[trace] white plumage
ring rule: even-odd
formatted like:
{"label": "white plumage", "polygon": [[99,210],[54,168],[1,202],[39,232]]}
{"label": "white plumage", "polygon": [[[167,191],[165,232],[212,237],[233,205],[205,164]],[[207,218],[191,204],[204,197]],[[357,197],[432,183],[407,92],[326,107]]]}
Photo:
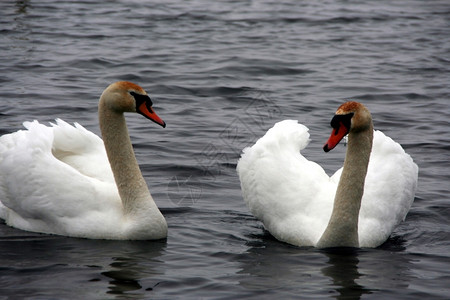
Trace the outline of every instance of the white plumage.
{"label": "white plumage", "polygon": [[[342,169],[338,170],[333,176],[329,177],[320,165],[307,159],[299,152],[308,145],[309,139],[308,128],[293,120],[286,120],[278,123],[252,146],[244,150],[237,166],[244,199],[253,215],[261,220],[267,230],[279,240],[298,246],[315,246],[327,227],[333,208],[333,202]],[[383,243],[389,236],[393,230],[405,217],[413,201],[417,182],[418,168],[409,155],[405,153],[401,146],[379,131],[375,131],[371,156],[365,183],[358,224],[359,246],[364,247],[375,247]]]}
{"label": "white plumage", "polygon": [[167,237],[167,223],[152,199],[136,161],[125,123],[123,112],[138,112],[164,127],[165,123],[152,111],[150,99],[142,88],[129,82],[117,82],[109,86],[103,93],[99,103],[100,123],[105,142],[96,135],[76,123],[74,127],[59,119],[49,127],[35,121],[23,123],[26,129],[0,136],[0,217],[10,226],[29,231],[95,239],[157,239]]}
{"label": "white plumage", "polygon": [[103,142],[99,137],[77,124],[74,127],[59,119],[50,128],[36,121],[23,123],[27,130],[23,130],[0,137],[0,185],[0,217],[10,225],[24,230],[64,235],[81,236],[85,235],[85,227],[93,230],[92,235],[100,237],[108,234],[102,230],[110,231],[121,218],[122,205],[108,160]]}

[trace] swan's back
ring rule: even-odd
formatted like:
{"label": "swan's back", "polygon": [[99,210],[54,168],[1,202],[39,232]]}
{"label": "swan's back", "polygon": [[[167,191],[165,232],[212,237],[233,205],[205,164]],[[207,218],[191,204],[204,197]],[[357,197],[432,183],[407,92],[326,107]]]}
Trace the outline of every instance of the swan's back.
{"label": "swan's back", "polygon": [[87,176],[110,182],[114,182],[114,178],[109,163],[103,141],[96,135],[77,123],[73,126],[60,119],[56,119],[56,124],[52,124],[53,133],[54,137],[52,145],[52,152],[55,157],[65,163]]}
{"label": "swan's back", "polygon": [[286,120],[278,123],[251,147],[245,149],[238,163],[237,167],[244,199],[253,215],[262,221],[266,229],[270,231],[277,239],[293,244],[302,245],[315,245],[319,235],[325,230],[326,223],[331,215],[331,207],[336,185],[330,182],[329,177],[319,165],[303,157],[299,152],[309,144],[309,137],[308,128],[294,120]]}
{"label": "swan's back", "polygon": [[361,247],[370,247],[377,246],[386,241],[394,229],[400,222],[404,220],[414,200],[418,177],[418,167],[400,145],[380,131],[376,130],[374,133],[374,138],[365,185],[364,193],[361,204],[359,223],[359,241]]}
{"label": "swan's back", "polygon": [[58,119],[56,124],[48,127],[37,122],[24,122],[26,129],[0,137],[0,217],[6,221],[8,225],[24,230],[84,237],[88,228],[92,232],[98,231],[99,238],[102,234],[101,230],[107,226],[113,227],[115,220],[108,220],[104,216],[120,218],[121,204],[112,174],[101,139],[78,125],[74,127]]}

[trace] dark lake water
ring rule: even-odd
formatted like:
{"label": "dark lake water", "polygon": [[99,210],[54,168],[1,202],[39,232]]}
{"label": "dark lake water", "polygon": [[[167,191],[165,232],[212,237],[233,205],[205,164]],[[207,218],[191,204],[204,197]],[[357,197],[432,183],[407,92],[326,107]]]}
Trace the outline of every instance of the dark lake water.
{"label": "dark lake water", "polygon": [[[108,84],[118,80],[134,81],[148,91],[160,116],[167,122],[167,128],[161,130],[141,117],[127,119],[137,157],[154,198],[169,224],[168,240],[146,242],[86,240],[25,232],[0,224],[0,299],[271,299],[275,297],[309,299],[447,299],[450,292],[450,207],[449,203],[450,137],[450,3],[446,1],[131,1],[21,1],[0,2],[0,135],[21,129],[23,121],[36,119],[45,123],[58,118],[79,123],[99,135],[96,105],[101,92]],[[339,105],[349,99],[361,101],[371,110],[375,127],[401,144],[419,166],[419,183],[415,201],[406,219],[394,232],[389,240],[379,248],[348,251],[328,251],[290,246],[273,239],[249,212],[243,201],[235,168],[241,150],[254,142],[276,122],[285,119],[296,119],[310,128],[312,141],[304,155],[318,162],[331,174],[342,165],[345,150],[342,146],[326,155],[321,149],[330,132],[329,121]]]}

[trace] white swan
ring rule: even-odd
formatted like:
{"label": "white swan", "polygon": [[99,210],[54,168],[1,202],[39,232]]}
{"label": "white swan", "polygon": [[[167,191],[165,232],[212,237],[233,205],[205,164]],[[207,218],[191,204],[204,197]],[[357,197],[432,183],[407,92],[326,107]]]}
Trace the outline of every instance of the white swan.
{"label": "white swan", "polygon": [[357,247],[376,247],[385,242],[393,230],[405,217],[414,199],[418,175],[418,167],[400,145],[379,131],[374,132],[370,113],[362,104],[355,102],[347,102],[339,107],[331,123],[333,131],[323,150],[328,151],[335,147],[348,132],[348,143],[344,166],[331,177],[326,174],[322,167],[302,156],[299,151],[307,146],[309,139],[308,129],[296,121],[286,120],[278,123],[251,147],[245,149],[238,163],[237,168],[245,201],[253,215],[263,222],[266,229],[277,239],[297,246],[334,247],[342,246]]}
{"label": "white swan", "polygon": [[98,136],[79,125],[72,126],[59,119],[50,128],[35,121],[23,123],[26,129],[0,137],[0,218],[4,219],[8,225],[28,231],[95,239],[140,239],[159,239],[167,236],[167,224],[150,194],[135,157],[125,121],[124,112],[137,112],[165,128],[165,123],[153,112],[151,100],[141,87],[133,83],[122,81],[109,85],[102,94],[99,101],[99,121],[104,143]]}

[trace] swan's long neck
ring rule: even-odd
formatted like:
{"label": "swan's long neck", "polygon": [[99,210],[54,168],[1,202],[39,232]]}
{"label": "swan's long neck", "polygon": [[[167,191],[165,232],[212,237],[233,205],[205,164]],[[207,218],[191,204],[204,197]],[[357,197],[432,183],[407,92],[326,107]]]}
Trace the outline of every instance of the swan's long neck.
{"label": "swan's long neck", "polygon": [[372,147],[373,133],[373,126],[371,121],[370,125],[364,130],[357,132],[350,132],[348,138],[348,144],[343,169],[335,196],[333,211],[330,220],[326,229],[316,246],[322,248],[331,247],[359,247],[358,236],[358,220],[361,201],[363,195],[365,179]]}
{"label": "swan's long neck", "polygon": [[134,153],[126,124],[125,118],[123,113],[113,111],[107,108],[104,102],[100,99],[99,108],[99,117],[100,127],[107,154],[123,205],[124,214],[137,213],[144,207],[155,205],[153,201],[145,181],[142,175]]}

